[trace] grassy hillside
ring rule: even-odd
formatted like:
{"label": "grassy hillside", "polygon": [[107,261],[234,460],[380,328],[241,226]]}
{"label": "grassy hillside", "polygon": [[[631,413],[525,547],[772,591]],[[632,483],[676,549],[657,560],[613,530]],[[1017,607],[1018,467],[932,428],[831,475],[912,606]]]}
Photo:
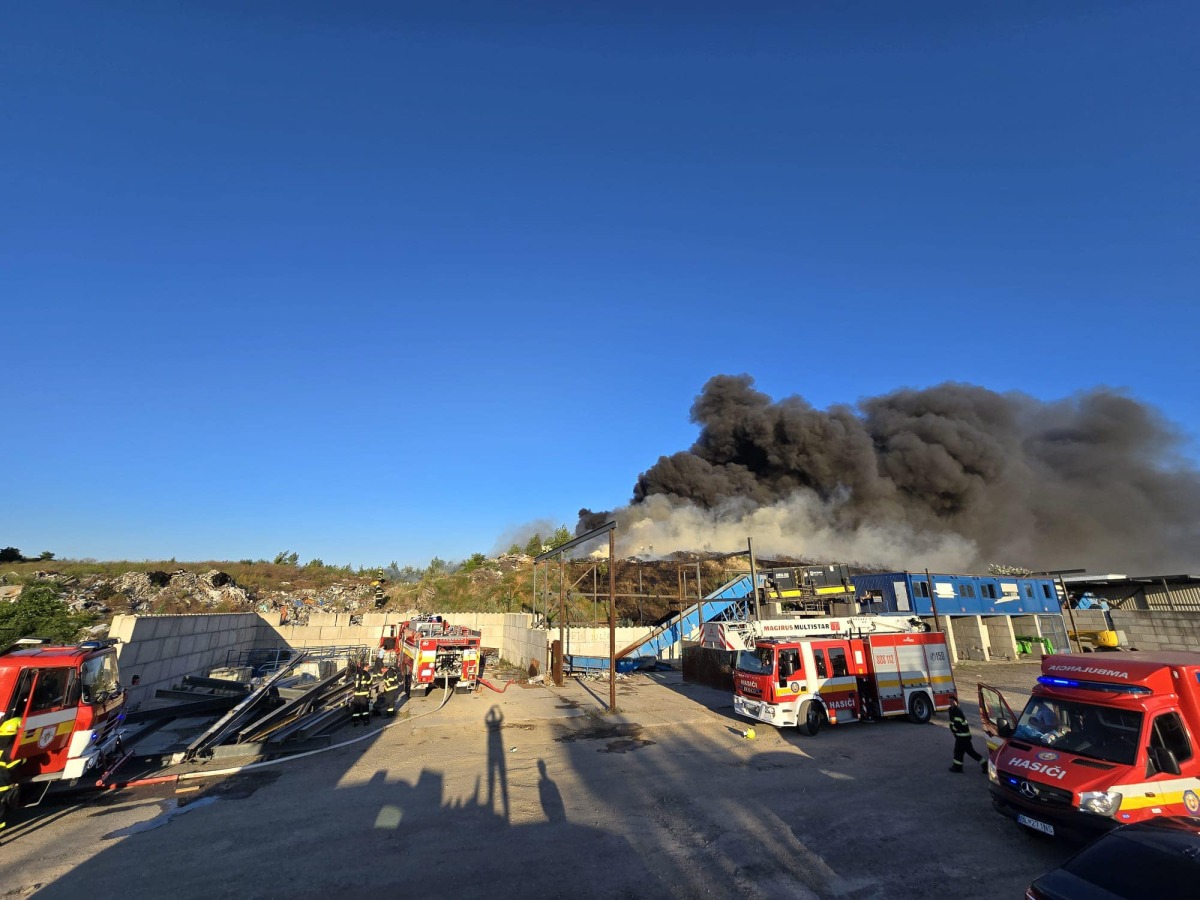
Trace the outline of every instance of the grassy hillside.
{"label": "grassy hillside", "polygon": [[[40,560],[0,564],[0,585],[55,584],[70,607],[104,621],[119,613],[172,613],[293,609],[359,613],[373,611],[376,570],[274,561],[140,561]],[[385,610],[431,612],[538,612],[557,622],[561,592],[570,623],[607,622],[608,562],[578,561],[538,566],[536,600],[532,559],[519,553],[491,559],[477,556],[458,566],[436,559],[425,569],[384,569]],[[703,594],[710,592],[746,569],[744,559],[698,559],[681,555],[675,559],[650,561],[618,560],[616,564],[617,617],[625,624],[650,624],[679,606],[681,587],[689,604],[697,597],[697,565]]]}

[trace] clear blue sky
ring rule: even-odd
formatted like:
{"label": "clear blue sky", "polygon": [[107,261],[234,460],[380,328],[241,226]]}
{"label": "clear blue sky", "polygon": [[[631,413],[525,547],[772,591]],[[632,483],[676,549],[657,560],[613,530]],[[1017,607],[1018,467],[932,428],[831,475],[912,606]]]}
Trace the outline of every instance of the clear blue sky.
{"label": "clear blue sky", "polygon": [[688,407],[710,375],[747,372],[774,398],[798,393],[817,406],[953,379],[1052,399],[1101,384],[1124,388],[1197,436],[1198,210],[1200,5],[1193,2],[817,3],[110,2],[9,3],[0,32],[0,278],[5,392],[0,544],[76,557],[197,560],[270,557],[285,549],[339,564],[414,563],[492,551],[514,527],[537,519],[573,526],[577,509],[625,504],[639,472],[695,440]]}

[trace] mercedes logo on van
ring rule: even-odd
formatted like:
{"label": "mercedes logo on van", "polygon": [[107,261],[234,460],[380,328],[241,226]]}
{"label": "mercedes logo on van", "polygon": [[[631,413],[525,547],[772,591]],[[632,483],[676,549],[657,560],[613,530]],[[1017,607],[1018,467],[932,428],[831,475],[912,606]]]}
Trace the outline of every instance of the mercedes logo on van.
{"label": "mercedes logo on van", "polygon": [[1030,799],[1034,799],[1038,797],[1040,792],[1037,786],[1033,783],[1026,780],[1020,784],[1019,793],[1024,797]]}

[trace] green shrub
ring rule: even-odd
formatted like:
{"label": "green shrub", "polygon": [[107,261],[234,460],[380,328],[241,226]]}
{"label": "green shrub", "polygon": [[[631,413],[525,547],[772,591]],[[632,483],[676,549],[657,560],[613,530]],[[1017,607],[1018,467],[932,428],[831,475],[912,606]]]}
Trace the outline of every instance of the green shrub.
{"label": "green shrub", "polygon": [[15,603],[0,609],[0,647],[7,647],[21,637],[45,637],[57,642],[69,642],[75,640],[80,630],[93,622],[95,617],[82,613],[74,613],[60,598],[60,588],[52,583],[42,582],[26,585]]}

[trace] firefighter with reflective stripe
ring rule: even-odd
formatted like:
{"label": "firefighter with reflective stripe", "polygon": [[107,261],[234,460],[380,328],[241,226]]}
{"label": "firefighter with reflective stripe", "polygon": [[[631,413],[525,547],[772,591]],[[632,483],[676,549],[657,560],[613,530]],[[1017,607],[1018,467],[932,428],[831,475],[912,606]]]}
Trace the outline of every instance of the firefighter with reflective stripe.
{"label": "firefighter with reflective stripe", "polygon": [[372,679],[369,669],[366,664],[357,664],[354,670],[353,677],[353,689],[351,707],[352,726],[364,725],[369,725],[370,707],[370,698],[372,683]]}
{"label": "firefighter with reflective stripe", "polygon": [[382,571],[380,571],[376,579],[373,583],[374,589],[375,609],[382,609],[386,602],[386,596],[384,586],[386,579]]}
{"label": "firefighter with reflective stripe", "polygon": [[21,718],[13,717],[0,724],[0,837],[6,824],[9,811],[16,808],[18,790],[15,781],[15,768],[23,761],[12,759],[16,751],[17,739],[20,730]]}
{"label": "firefighter with reflective stripe", "polygon": [[400,685],[399,676],[394,665],[389,665],[384,669],[379,693],[374,706],[374,715],[394,716]]}
{"label": "firefighter with reflective stripe", "polygon": [[955,694],[950,694],[949,723],[950,730],[955,739],[952,764],[949,770],[952,773],[962,773],[964,753],[980,763],[981,771],[987,772],[987,760],[973,746],[969,724]]}

